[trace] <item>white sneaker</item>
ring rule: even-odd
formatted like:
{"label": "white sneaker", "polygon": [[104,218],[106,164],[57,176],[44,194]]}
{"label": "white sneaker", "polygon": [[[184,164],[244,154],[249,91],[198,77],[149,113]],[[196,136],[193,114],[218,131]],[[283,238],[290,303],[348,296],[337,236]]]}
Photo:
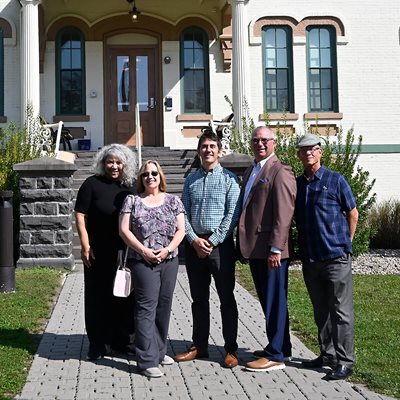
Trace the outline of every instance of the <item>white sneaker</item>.
{"label": "white sneaker", "polygon": [[174,364],[174,359],[167,355],[166,354],[160,364],[163,365],[170,365]]}
{"label": "white sneaker", "polygon": [[158,378],[163,376],[164,375],[158,367],[151,367],[153,368],[148,368],[142,371],[142,373],[146,376],[150,378]]}

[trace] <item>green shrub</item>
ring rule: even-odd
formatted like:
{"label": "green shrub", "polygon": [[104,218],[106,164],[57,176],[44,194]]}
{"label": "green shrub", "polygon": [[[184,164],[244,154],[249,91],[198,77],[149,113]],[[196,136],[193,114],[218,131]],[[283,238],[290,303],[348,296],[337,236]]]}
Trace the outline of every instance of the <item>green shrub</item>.
{"label": "green shrub", "polygon": [[[322,137],[324,152],[321,161],[323,165],[344,175],[351,186],[356,201],[359,214],[359,221],[353,243],[353,252],[355,256],[368,251],[371,237],[374,232],[373,227],[369,224],[368,217],[369,212],[376,200],[376,194],[371,192],[376,180],[369,180],[369,172],[362,169],[357,163],[362,144],[362,135],[359,136],[356,145],[353,129],[349,129],[345,136],[341,127],[338,133],[333,139],[329,135],[329,128],[327,128],[326,136]],[[306,123],[304,127],[304,133],[299,134],[291,133],[287,127],[285,117],[282,123],[277,126],[277,142],[276,153],[282,162],[289,164],[293,169],[296,176],[302,175],[303,171],[302,162],[298,159],[296,145],[300,137],[306,133],[313,133],[318,135],[318,127],[312,128]],[[242,122],[242,134],[233,129],[232,150],[247,154],[252,154],[250,144],[252,133],[255,126],[254,122],[250,115],[247,104],[244,104],[244,116]],[[265,113],[265,126],[269,125],[268,113]]]}
{"label": "green shrub", "polygon": [[371,239],[371,247],[375,248],[390,249],[400,249],[400,200],[390,199],[375,205],[371,210],[368,217],[369,223],[375,232]]}
{"label": "green shrub", "polygon": [[13,193],[13,208],[14,230],[14,258],[17,259],[18,249],[19,225],[19,209],[20,203],[19,174],[13,168],[14,164],[37,158],[42,154],[42,146],[38,142],[38,138],[43,136],[40,132],[40,125],[38,125],[38,119],[33,117],[31,107],[27,108],[27,124],[31,129],[29,130],[25,127],[18,127],[13,121],[5,128],[0,129],[0,190],[11,190]]}
{"label": "green shrub", "polygon": [[13,165],[22,162],[36,158],[41,156],[42,150],[42,146],[38,139],[41,139],[40,126],[38,118],[33,117],[31,105],[27,107],[27,127],[18,127],[13,121],[5,128],[0,129],[0,190],[12,190],[16,196],[19,190],[19,176],[13,169]]}

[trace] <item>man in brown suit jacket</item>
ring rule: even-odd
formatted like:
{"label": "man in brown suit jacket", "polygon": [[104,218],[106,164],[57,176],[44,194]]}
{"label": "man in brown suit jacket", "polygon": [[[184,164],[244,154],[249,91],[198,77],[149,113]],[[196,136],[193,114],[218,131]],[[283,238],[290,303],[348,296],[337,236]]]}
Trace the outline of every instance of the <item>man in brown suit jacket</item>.
{"label": "man in brown suit jacket", "polygon": [[247,363],[245,369],[252,371],[267,371],[285,368],[284,360],[291,356],[291,348],[287,304],[288,271],[289,261],[289,232],[294,209],[296,194],[296,182],[292,169],[288,166],[281,163],[274,153],[276,142],[274,133],[268,127],[258,127],[254,130],[251,142],[255,160],[251,166],[245,172],[241,191],[242,211],[239,221],[238,230],[238,240],[240,252],[243,257],[249,260],[250,267],[257,292],[266,320],[266,330],[269,343],[264,350],[258,350],[253,353],[259,360]]}

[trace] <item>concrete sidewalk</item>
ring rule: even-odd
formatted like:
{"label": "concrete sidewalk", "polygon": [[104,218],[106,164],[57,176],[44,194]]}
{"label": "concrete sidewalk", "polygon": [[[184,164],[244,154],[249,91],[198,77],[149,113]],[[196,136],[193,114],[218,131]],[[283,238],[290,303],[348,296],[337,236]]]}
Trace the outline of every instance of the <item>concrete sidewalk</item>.
{"label": "concrete sidewalk", "polygon": [[[254,373],[246,371],[240,366],[232,370],[221,368],[220,363],[224,354],[218,299],[214,287],[211,293],[211,317],[210,358],[181,363],[163,367],[164,377],[151,380],[137,373],[135,357],[108,357],[96,362],[85,361],[88,345],[83,318],[83,277],[82,268],[66,276],[63,287],[34,359],[26,384],[21,394],[15,399],[28,400],[135,399],[242,399],[265,399],[284,400],[321,399],[382,400],[391,398],[373,393],[353,384],[342,381],[331,382],[323,380],[327,369],[312,370],[302,369],[299,360],[315,357],[296,337],[292,336],[294,358],[284,370]],[[239,310],[239,358],[241,366],[253,359],[251,351],[265,347],[265,329],[261,309],[258,302],[244,289],[237,284],[236,294]],[[191,305],[188,280],[182,267],[176,286],[170,325],[168,354],[172,356],[183,351],[191,342]]]}

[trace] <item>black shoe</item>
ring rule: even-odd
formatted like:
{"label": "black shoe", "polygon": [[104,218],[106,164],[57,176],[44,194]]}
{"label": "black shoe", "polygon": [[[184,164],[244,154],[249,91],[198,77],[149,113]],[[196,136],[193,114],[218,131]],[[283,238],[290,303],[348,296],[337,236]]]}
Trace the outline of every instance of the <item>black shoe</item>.
{"label": "black shoe", "polygon": [[328,367],[334,368],[336,364],[336,360],[332,358],[324,356],[320,356],[316,358],[311,360],[306,360],[302,361],[302,366],[305,368],[319,368],[327,366]]}
{"label": "black shoe", "polygon": [[104,357],[105,356],[109,356],[111,353],[111,349],[109,345],[105,345],[101,346],[89,347],[89,350],[87,356],[87,360],[92,361],[98,360]]}
{"label": "black shoe", "polygon": [[338,364],[334,370],[329,374],[328,374],[326,378],[330,380],[343,380],[348,378],[353,373],[353,369],[345,365],[339,364]]}
{"label": "black shoe", "polygon": [[90,349],[88,352],[87,357],[86,357],[88,361],[95,361],[100,359],[103,358],[104,355],[99,351],[95,349]]}

